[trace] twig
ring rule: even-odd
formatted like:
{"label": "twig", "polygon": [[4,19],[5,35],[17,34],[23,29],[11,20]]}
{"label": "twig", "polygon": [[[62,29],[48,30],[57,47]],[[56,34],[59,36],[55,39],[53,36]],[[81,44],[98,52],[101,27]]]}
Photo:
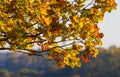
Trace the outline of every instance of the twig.
{"label": "twig", "polygon": [[91,2],[84,7],[78,11],[77,11],[76,15],[77,14],[88,7],[89,6],[95,1],[93,0]]}

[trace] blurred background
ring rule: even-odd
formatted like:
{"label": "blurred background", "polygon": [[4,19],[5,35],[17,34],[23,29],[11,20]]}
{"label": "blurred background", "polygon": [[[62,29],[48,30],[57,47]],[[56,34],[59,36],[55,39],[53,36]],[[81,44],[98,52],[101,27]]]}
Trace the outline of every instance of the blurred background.
{"label": "blurred background", "polygon": [[18,53],[0,53],[0,77],[120,77],[120,47],[117,47],[113,45],[114,46],[110,46],[108,49],[104,48],[98,48],[99,50],[99,54],[97,58],[91,58],[91,61],[89,63],[85,64],[83,63],[81,68],[75,68],[73,69],[69,67],[62,69],[57,68],[57,66],[51,62],[45,60],[39,56],[33,57],[34,56],[29,56]]}
{"label": "blurred background", "polygon": [[103,41],[103,46],[98,48],[99,50],[99,54],[97,58],[93,58],[89,63],[85,64],[83,63],[82,67],[80,68],[76,68],[72,69],[68,67],[64,68],[65,69],[60,69],[54,64],[50,62],[45,60],[42,58],[38,56],[37,57],[29,56],[23,55],[25,54],[15,53],[10,52],[8,53],[4,52],[0,53],[0,77],[120,77],[120,25],[119,27],[120,21],[119,23],[120,17],[120,0],[116,0],[117,4],[118,2],[117,10],[115,10],[110,13],[106,13],[105,18],[104,16],[104,21],[99,24],[100,30],[100,31],[104,33],[104,37],[102,41]]}

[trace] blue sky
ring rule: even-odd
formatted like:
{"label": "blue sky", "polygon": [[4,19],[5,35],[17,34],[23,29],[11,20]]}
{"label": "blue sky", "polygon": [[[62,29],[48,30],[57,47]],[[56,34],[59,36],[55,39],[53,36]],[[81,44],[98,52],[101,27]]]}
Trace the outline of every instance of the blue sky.
{"label": "blue sky", "polygon": [[107,47],[107,48],[111,46],[111,45],[115,45],[120,47],[120,0],[116,0],[117,4],[117,9],[113,11],[110,13],[106,13],[104,18],[103,23],[102,21],[99,25],[100,29],[100,31],[104,33],[104,36],[102,40],[103,42],[103,47]]}

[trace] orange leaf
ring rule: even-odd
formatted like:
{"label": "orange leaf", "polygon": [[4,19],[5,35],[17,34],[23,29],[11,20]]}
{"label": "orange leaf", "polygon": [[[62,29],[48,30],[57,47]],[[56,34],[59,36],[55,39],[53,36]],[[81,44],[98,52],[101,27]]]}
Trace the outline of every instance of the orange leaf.
{"label": "orange leaf", "polygon": [[80,58],[80,59],[84,61],[86,63],[88,63],[90,61],[87,57],[83,56]]}
{"label": "orange leaf", "polygon": [[115,2],[114,0],[110,0],[109,2],[111,7],[112,6],[116,3]]}
{"label": "orange leaf", "polygon": [[102,33],[98,33],[97,37],[99,38],[103,38],[104,36],[104,34]]}
{"label": "orange leaf", "polygon": [[41,50],[48,50],[49,48],[49,44],[48,43],[44,43],[41,48],[43,49]]}

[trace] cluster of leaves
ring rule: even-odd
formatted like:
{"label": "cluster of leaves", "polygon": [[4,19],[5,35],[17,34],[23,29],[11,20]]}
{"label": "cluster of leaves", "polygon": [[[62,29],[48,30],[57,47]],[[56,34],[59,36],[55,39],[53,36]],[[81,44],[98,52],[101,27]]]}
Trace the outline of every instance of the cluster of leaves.
{"label": "cluster of leaves", "polygon": [[[71,1],[65,0],[0,0],[0,49],[3,50],[7,49],[8,50],[16,51],[31,55],[36,55],[41,56],[50,60],[57,62],[60,68],[64,68],[65,66],[69,66],[73,68],[76,67],[80,67],[81,65],[81,61],[84,61],[86,64],[89,60],[89,57],[96,57],[98,53],[98,51],[95,47],[95,46],[100,45],[102,45],[101,39],[103,36],[102,32],[101,34],[100,32],[97,24],[102,21],[104,16],[105,12],[111,12],[111,10],[116,9],[116,4],[114,0],[92,0],[89,2],[86,0],[75,0]],[[37,45],[41,50],[41,51],[34,50],[31,48]],[[23,50],[27,50],[24,53]]]}

